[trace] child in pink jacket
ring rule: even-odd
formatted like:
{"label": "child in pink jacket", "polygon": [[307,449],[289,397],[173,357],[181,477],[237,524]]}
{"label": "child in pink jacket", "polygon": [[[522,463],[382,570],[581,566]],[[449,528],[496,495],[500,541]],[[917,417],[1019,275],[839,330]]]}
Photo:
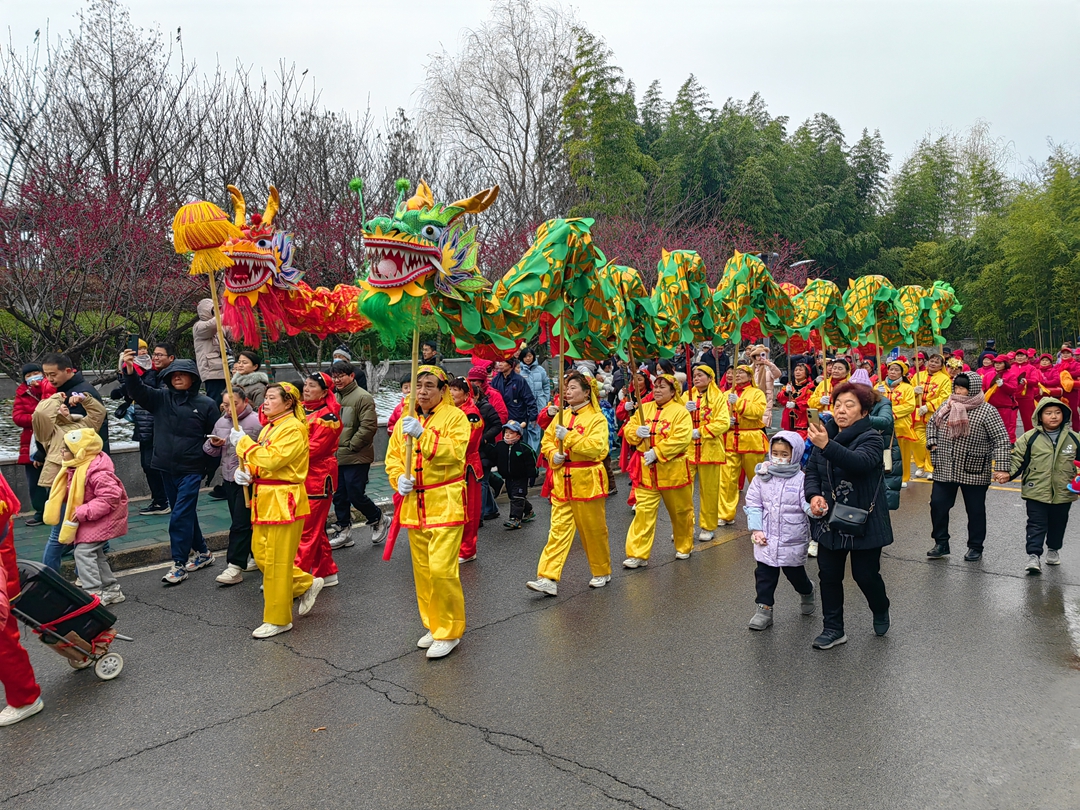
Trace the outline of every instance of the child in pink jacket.
{"label": "child in pink jacket", "polygon": [[126,535],[128,526],[128,496],[122,483],[116,475],[111,457],[102,452],[102,440],[93,429],[81,428],[67,432],[64,436],[62,470],[53,483],[45,510],[45,522],[51,525],[61,524],[60,543],[75,543],[74,554],[79,577],[88,593],[98,595],[106,606],[126,599],[103,551],[106,541]]}

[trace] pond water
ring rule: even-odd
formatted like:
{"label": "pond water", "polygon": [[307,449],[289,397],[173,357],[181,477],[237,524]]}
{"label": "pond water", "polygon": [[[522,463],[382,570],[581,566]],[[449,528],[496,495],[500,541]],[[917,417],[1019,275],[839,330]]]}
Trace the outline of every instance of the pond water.
{"label": "pond water", "polygon": [[[17,457],[22,429],[16,426],[11,418],[14,399],[0,399],[0,460]],[[124,420],[116,419],[113,415],[119,401],[105,399],[105,404],[109,414],[109,426],[110,446],[114,449],[138,446],[132,440],[132,424]],[[388,381],[382,385],[380,389],[374,396],[379,422],[384,424],[400,400],[400,387],[398,383]]]}

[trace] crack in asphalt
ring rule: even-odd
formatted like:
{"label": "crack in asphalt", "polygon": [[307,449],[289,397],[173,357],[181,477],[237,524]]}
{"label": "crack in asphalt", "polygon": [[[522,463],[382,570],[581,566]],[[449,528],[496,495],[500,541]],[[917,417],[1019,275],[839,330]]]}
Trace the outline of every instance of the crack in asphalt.
{"label": "crack in asphalt", "polygon": [[150,745],[138,750],[117,757],[107,762],[87,768],[75,773],[56,777],[26,790],[0,798],[0,806],[11,800],[21,798],[68,780],[82,777],[116,765],[146,753],[160,749],[190,738],[201,733],[232,722],[272,711],[286,702],[318,690],[349,677],[347,673],[303,690],[289,694],[269,705],[215,721],[204,726],[192,729],[178,736]]}
{"label": "crack in asphalt", "polygon": [[361,681],[351,677],[345,679],[383,696],[387,701],[396,706],[424,708],[440,721],[478,732],[485,743],[508,755],[515,756],[537,757],[558,770],[574,777],[584,784],[595,789],[614,801],[642,810],[659,807],[680,810],[685,809],[658,796],[642,786],[634,784],[600,768],[548,751],[544,745],[519,734],[492,729],[479,724],[454,718],[432,704],[426,696],[388,679],[372,675]]}
{"label": "crack in asphalt", "polygon": [[[680,806],[658,797],[642,786],[632,784],[606,771],[548,751],[543,745],[522,735],[490,729],[480,725],[452,718],[431,704],[426,697],[374,674],[378,668],[424,652],[417,647],[364,667],[348,668],[324,657],[301,652],[282,638],[267,640],[303,659],[322,663],[339,674],[307,689],[292,693],[269,705],[215,721],[75,773],[55,777],[26,790],[0,798],[0,806],[72,779],[77,779],[182,741],[232,722],[273,710],[292,699],[317,691],[338,682],[349,682],[364,686],[381,695],[395,705],[424,707],[439,719],[450,724],[472,729],[480,733],[484,742],[509,755],[537,757],[558,770],[571,775],[614,801],[642,810],[658,807],[683,810]],[[553,608],[588,594],[592,590],[587,588],[562,598],[529,601],[525,609],[467,630],[466,635],[530,614]],[[200,615],[130,595],[128,601],[187,618],[213,628],[251,631],[249,626],[213,622]],[[412,696],[411,700],[394,699],[390,694],[393,690]],[[372,683],[387,683],[387,689],[377,689]],[[659,568],[677,561],[673,559],[653,566]],[[631,574],[624,571],[618,580]],[[360,681],[354,676],[368,676]]]}

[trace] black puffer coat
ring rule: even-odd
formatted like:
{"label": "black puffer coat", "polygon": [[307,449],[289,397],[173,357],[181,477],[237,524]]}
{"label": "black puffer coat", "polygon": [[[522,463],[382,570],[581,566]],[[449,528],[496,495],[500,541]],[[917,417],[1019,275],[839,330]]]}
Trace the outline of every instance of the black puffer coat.
{"label": "black puffer coat", "polygon": [[883,396],[873,408],[869,416],[871,426],[881,434],[883,441],[883,446],[887,448],[891,447],[890,454],[892,462],[890,471],[885,471],[885,484],[889,509],[894,510],[899,508],[902,485],[902,459],[899,444],[894,437],[894,420],[891,401]]}
{"label": "black puffer coat", "polygon": [[893,537],[884,484],[883,455],[884,444],[881,435],[872,426],[868,415],[842,431],[833,420],[825,423],[830,440],[823,449],[815,447],[805,469],[805,495],[807,502],[819,495],[825,499],[831,512],[835,502],[865,510],[871,509],[863,537],[856,537],[831,530],[826,518],[815,522],[815,535],[822,546],[834,550],[846,549],[857,550],[877,548],[892,544]]}
{"label": "black puffer coat", "polygon": [[[192,360],[181,359],[173,361],[161,374],[161,380],[166,387],[160,389],[147,387],[136,373],[124,374],[125,392],[133,401],[153,415],[154,445],[151,468],[172,475],[200,474],[204,472],[207,457],[202,448],[207,435],[212,432],[220,412],[213,400],[197,392],[201,381],[195,364]],[[194,377],[193,387],[186,391],[176,391],[167,386],[170,376],[179,372],[186,372]]]}

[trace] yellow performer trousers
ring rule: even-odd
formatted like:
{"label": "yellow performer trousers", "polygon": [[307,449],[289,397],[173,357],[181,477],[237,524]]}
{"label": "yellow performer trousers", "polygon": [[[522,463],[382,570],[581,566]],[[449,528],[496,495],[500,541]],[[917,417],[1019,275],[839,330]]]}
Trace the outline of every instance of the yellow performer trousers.
{"label": "yellow performer trousers", "polygon": [[292,523],[281,525],[266,525],[256,524],[252,526],[252,554],[263,576],[264,622],[276,625],[285,625],[292,622],[292,601],[310,588],[314,578],[294,564],[305,522],[302,518]]}
{"label": "yellow performer trousers", "polygon": [[902,438],[897,439],[900,447],[903,471],[903,481],[907,483],[910,479],[910,474],[911,462],[915,455],[917,442],[916,438],[911,440]]}
{"label": "yellow performer trousers", "polygon": [[584,501],[565,501],[551,498],[550,534],[539,561],[537,576],[559,582],[576,531],[580,533],[593,578],[611,575],[610,549],[604,499]]}
{"label": "yellow performer trousers", "polygon": [[727,463],[722,467],[719,502],[719,518],[726,521],[731,521],[735,519],[739,498],[739,485],[740,473],[745,472],[747,487],[754,477],[756,465],[763,461],[765,454],[743,454],[727,453]]}
{"label": "yellow performer trousers", "polygon": [[695,465],[690,466],[692,481],[695,476],[699,482],[699,494],[700,512],[699,527],[704,531],[714,532],[718,524],[720,496],[721,475],[725,465],[715,464],[707,464]]}
{"label": "yellow performer trousers", "polygon": [[465,629],[465,603],[459,576],[459,554],[464,526],[452,526],[425,530],[411,527],[408,531],[419,612],[425,628],[430,631],[435,640],[448,640],[461,638]]}
{"label": "yellow performer trousers", "polygon": [[914,431],[916,435],[913,448],[915,463],[917,467],[922,469],[927,472],[933,472],[933,467],[929,452],[926,447],[926,426],[924,422],[918,422],[914,424]]}
{"label": "yellow performer trousers", "polygon": [[693,550],[693,487],[692,482],[676,489],[657,490],[641,487],[637,488],[637,508],[626,539],[625,550],[627,557],[633,557],[647,560],[650,556],[656,532],[657,519],[661,500],[665,506],[672,523],[676,552],[688,554]]}

